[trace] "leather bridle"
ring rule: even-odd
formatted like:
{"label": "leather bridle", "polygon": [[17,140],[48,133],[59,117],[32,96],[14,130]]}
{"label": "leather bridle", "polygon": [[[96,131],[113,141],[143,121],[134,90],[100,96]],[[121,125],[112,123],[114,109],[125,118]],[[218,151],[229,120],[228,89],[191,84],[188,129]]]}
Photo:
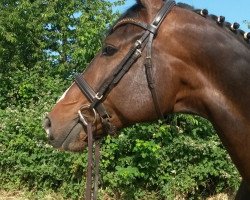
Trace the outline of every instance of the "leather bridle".
{"label": "leather bridle", "polygon": [[[141,55],[146,46],[145,69],[149,88],[151,92],[155,110],[159,118],[164,118],[163,114],[161,111],[157,94],[155,88],[155,84],[154,79],[152,73],[152,46],[153,40],[156,36],[158,30],[162,22],[175,5],[175,0],[165,0],[164,4],[155,17],[152,23],[148,24],[143,22],[139,22],[131,20],[126,22],[137,26],[145,30],[143,34],[140,39],[136,41],[127,54],[120,63],[106,80],[102,84],[98,91],[99,92],[95,92],[84,78],[82,74],[78,74],[75,79],[75,82],[78,86],[85,97],[89,100],[90,104],[84,106],[79,110],[79,114],[80,120],[87,128],[88,136],[88,165],[87,186],[85,198],[87,200],[91,200],[92,196],[91,192],[92,184],[92,177],[93,155],[92,156],[94,136],[93,134],[92,127],[96,120],[89,122],[86,118],[82,113],[82,111],[87,110],[91,110],[94,115],[95,120],[98,114],[102,124],[104,133],[113,134],[116,129],[114,125],[110,122],[110,116],[107,111],[103,103],[110,92],[119,82]],[[97,198],[97,190],[98,172],[97,171],[95,181],[95,186],[93,197],[94,200]],[[99,154],[98,150],[95,150],[98,155],[94,157],[97,162],[95,165],[95,171],[99,170]],[[125,23],[119,23],[112,29],[115,29],[124,24]],[[99,143],[95,146],[98,149],[100,148]]]}

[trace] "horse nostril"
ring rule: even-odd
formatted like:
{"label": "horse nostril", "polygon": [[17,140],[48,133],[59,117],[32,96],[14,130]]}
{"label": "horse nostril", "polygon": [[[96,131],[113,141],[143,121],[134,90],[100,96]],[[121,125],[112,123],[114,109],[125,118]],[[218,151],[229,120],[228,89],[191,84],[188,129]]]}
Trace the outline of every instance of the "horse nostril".
{"label": "horse nostril", "polygon": [[49,117],[45,117],[44,122],[44,128],[46,129],[50,129],[51,127],[51,119],[50,121]]}
{"label": "horse nostril", "polygon": [[47,134],[48,139],[50,140],[54,140],[54,139],[51,132],[51,125],[52,127],[51,121],[49,117],[45,117],[44,122],[44,128]]}

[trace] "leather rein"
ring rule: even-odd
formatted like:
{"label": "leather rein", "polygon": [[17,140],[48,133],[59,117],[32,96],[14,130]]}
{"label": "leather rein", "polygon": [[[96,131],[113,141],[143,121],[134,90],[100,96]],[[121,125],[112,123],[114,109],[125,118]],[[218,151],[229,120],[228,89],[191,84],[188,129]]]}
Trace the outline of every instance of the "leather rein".
{"label": "leather rein", "polygon": [[[146,46],[145,70],[147,78],[148,86],[151,92],[155,110],[159,118],[164,118],[163,114],[160,109],[158,97],[155,88],[155,84],[152,72],[152,43],[162,22],[175,5],[175,0],[165,0],[164,4],[155,17],[152,23],[148,24],[143,22],[132,21],[125,21],[128,23],[138,26],[145,30],[140,39],[136,41],[127,54],[111,74],[103,83],[96,93],[84,78],[82,74],[78,74],[75,78],[75,82],[78,86],[85,97],[89,100],[90,104],[83,106],[78,112],[80,120],[87,128],[88,142],[88,156],[87,179],[85,195],[86,200],[97,199],[98,184],[100,153],[100,143],[93,133],[93,127],[96,123],[97,115],[101,121],[104,134],[114,134],[116,130],[115,126],[110,121],[110,117],[103,103],[110,92],[119,82],[141,55]],[[93,112],[94,120],[89,122],[87,117],[82,113],[87,110]],[[112,29],[114,30],[125,23],[119,23]],[[92,179],[93,169],[94,167],[94,184]],[[92,193],[92,186],[94,185],[94,190]],[[95,146],[94,151],[93,146],[96,140]],[[93,160],[93,151],[95,159]]]}

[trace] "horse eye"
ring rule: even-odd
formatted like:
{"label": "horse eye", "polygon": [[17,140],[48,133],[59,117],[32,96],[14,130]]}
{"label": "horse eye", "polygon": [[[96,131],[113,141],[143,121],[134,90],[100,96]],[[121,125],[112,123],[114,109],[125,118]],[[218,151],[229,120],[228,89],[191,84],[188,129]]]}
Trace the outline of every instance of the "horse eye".
{"label": "horse eye", "polygon": [[110,45],[108,45],[104,47],[102,51],[102,55],[109,56],[111,56],[115,54],[118,50],[118,49]]}

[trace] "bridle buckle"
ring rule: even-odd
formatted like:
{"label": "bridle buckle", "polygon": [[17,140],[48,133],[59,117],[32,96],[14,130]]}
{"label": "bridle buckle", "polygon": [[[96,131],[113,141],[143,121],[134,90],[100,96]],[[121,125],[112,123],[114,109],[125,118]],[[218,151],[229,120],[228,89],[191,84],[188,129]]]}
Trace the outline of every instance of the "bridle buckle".
{"label": "bridle buckle", "polygon": [[95,96],[95,97],[97,100],[101,100],[103,97],[103,96],[102,94],[99,98],[99,94],[98,92]]}

